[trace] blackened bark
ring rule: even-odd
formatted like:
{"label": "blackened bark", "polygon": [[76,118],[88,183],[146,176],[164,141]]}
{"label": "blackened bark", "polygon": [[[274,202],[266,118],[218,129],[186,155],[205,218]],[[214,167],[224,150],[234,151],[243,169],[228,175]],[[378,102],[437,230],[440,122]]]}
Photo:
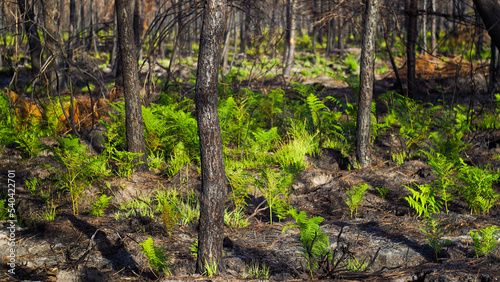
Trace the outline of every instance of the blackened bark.
{"label": "blackened bark", "polygon": [[[431,54],[434,54],[435,50],[436,52],[437,44],[437,20],[435,15],[432,15],[431,22]],[[430,8],[431,12],[436,12],[436,0],[430,0]]]}
{"label": "blackened bark", "polygon": [[47,69],[49,73],[49,85],[51,93],[55,94],[62,91],[66,86],[66,78],[64,72],[65,69],[63,56],[62,56],[59,42],[60,40],[59,26],[58,24],[60,15],[58,9],[57,4],[55,0],[42,0],[45,29],[45,43],[48,54],[48,59],[52,60]]}
{"label": "blackened bark", "polygon": [[282,75],[290,75],[292,68],[294,64],[295,40],[295,25],[296,27],[295,14],[296,0],[287,0],[287,29],[285,41],[285,57],[284,61],[285,63],[285,67]]}
{"label": "blackened bark", "polygon": [[474,4],[482,19],[495,46],[500,50],[500,3],[496,0],[473,0]]}
{"label": "blackened bark", "polygon": [[196,110],[198,123],[198,132],[200,140],[202,184],[202,191],[200,199],[199,241],[196,269],[198,273],[204,272],[206,263],[214,263],[220,266],[222,262],[222,254],[224,205],[226,192],[225,185],[225,174],[221,133],[217,109],[218,73],[220,67],[221,49],[224,34],[225,10],[226,0],[206,0],[201,34],[195,95]]}
{"label": "blackened bark", "polygon": [[379,0],[366,0],[366,9],[364,18],[361,59],[360,66],[360,93],[358,106],[356,139],[357,143],[356,150],[358,161],[363,168],[371,166],[370,141],[371,115],[371,110],[373,94],[374,72],[375,46],[375,40],[377,25],[377,19],[379,7]]}
{"label": "blackened bark", "polygon": [[28,38],[28,42],[32,67],[31,71],[33,76],[37,75],[40,70],[41,66],[41,56],[42,50],[40,38],[38,32],[37,26],[35,22],[35,17],[34,6],[32,1],[18,1],[19,8],[23,18],[25,32]]}
{"label": "blackened bark", "polygon": [[138,54],[134,38],[133,26],[134,2],[126,0],[115,0],[118,28],[118,36],[120,47],[120,58],[122,62],[124,94],[125,104],[126,134],[128,151],[135,153],[143,153],[143,155],[135,160],[135,162],[144,162],[136,167],[138,171],[148,171],[146,149],[145,145],[144,128],[141,105],[141,101],[139,85],[137,57]]}
{"label": "blackened bark", "polygon": [[415,99],[417,90],[416,85],[415,71],[416,65],[416,54],[415,50],[417,35],[417,29],[418,7],[418,0],[410,0],[410,4],[407,11],[408,22],[407,27],[407,69],[408,91],[408,97]]}

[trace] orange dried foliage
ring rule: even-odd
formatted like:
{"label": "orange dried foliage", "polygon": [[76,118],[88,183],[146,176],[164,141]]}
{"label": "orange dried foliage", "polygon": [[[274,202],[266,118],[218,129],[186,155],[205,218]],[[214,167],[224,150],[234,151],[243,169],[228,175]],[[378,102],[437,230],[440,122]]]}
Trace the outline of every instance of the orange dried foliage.
{"label": "orange dried foliage", "polygon": [[[67,122],[66,115],[72,122],[73,120],[77,130],[81,130],[81,128],[90,127],[92,126],[92,122],[97,122],[102,118],[106,118],[109,110],[109,103],[123,97],[123,89],[114,87],[110,91],[109,99],[104,98],[94,99],[93,101],[88,97],[75,97],[73,105],[74,109],[72,109],[70,101],[64,103],[64,109],[66,116],[62,114],[58,117],[58,121],[61,126],[57,131],[64,131],[72,129]],[[15,110],[15,115],[22,120],[26,120],[29,118],[35,118],[40,121],[42,120],[42,114],[38,105],[19,95],[12,91],[7,90],[7,95],[10,95],[11,100]]]}
{"label": "orange dried foliage", "polygon": [[[470,76],[471,72],[476,73],[479,69],[488,68],[485,66],[474,63],[460,57],[451,58],[443,57],[439,58],[426,54],[421,54],[416,57],[416,77],[419,79],[425,79],[440,78],[453,77],[457,75],[462,77],[466,76]],[[401,78],[406,78],[407,74],[407,70],[406,61],[401,58],[395,58],[398,65],[405,65],[399,72]],[[389,76],[394,77],[393,71]]]}
{"label": "orange dried foliage", "polygon": [[43,117],[38,107],[35,103],[32,103],[27,99],[21,96],[10,90],[7,90],[7,95],[10,96],[11,100],[17,116],[23,119],[26,119],[32,116],[39,118]]}

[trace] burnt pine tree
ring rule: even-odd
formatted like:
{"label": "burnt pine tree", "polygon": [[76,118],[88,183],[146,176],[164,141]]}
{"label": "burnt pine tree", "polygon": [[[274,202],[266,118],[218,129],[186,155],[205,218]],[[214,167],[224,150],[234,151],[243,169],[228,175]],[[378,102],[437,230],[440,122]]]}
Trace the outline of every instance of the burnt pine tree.
{"label": "burnt pine tree", "polygon": [[195,100],[198,125],[198,132],[200,141],[201,161],[202,189],[200,200],[200,213],[198,243],[199,241],[196,269],[197,273],[204,273],[207,263],[211,265],[215,264],[220,265],[222,261],[223,225],[225,194],[225,171],[223,159],[223,148],[217,108],[218,74],[220,66],[221,50],[224,32],[226,0],[206,0],[200,39]]}
{"label": "burnt pine tree", "polygon": [[133,20],[134,14],[134,1],[126,0],[115,0],[116,10],[117,16],[118,34],[122,66],[122,71],[124,91],[125,107],[126,135],[128,152],[139,153],[143,153],[143,155],[135,159],[135,162],[144,162],[135,168],[139,171],[144,171],[148,170],[145,142],[143,118],[142,113],[138,74],[138,51],[134,38]]}
{"label": "burnt pine tree", "polygon": [[416,95],[417,90],[416,85],[416,50],[415,50],[417,35],[418,6],[418,0],[410,0],[409,6],[407,8],[407,70],[408,92],[408,97],[414,99]]}
{"label": "burnt pine tree", "polygon": [[500,3],[496,0],[473,0],[474,4],[477,11],[481,17],[492,40],[495,46],[500,50]]}
{"label": "burnt pine tree", "polygon": [[31,61],[31,69],[33,77],[39,73],[41,66],[41,60],[42,48],[37,26],[35,22],[35,16],[34,5],[33,1],[18,1],[19,8],[23,18],[25,32],[28,39],[28,43]]}
{"label": "burnt pine tree", "polygon": [[286,10],[287,20],[287,26],[285,42],[284,55],[285,69],[284,67],[283,75],[290,75],[294,63],[295,41],[295,36],[296,22],[295,18],[296,8],[296,0],[287,0],[287,6]]}
{"label": "burnt pine tree", "polygon": [[48,70],[48,78],[50,90],[52,94],[60,93],[66,86],[66,77],[64,73],[64,60],[59,47],[60,43],[60,34],[59,30],[60,12],[57,7],[57,1],[53,0],[41,0],[44,19],[44,24],[45,28],[44,32],[45,42],[45,46],[47,50]]}
{"label": "burnt pine tree", "polygon": [[374,73],[375,45],[375,41],[377,25],[377,19],[379,7],[379,0],[366,0],[366,10],[364,16],[362,47],[360,67],[360,87],[358,109],[357,119],[356,146],[356,152],[358,161],[362,167],[371,167],[370,141],[371,111],[373,93]]}

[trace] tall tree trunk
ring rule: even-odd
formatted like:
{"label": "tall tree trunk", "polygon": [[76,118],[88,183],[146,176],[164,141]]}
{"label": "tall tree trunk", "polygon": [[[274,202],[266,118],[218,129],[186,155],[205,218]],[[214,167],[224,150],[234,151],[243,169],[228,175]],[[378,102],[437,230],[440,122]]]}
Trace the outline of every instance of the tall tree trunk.
{"label": "tall tree trunk", "polygon": [[201,160],[202,190],[200,200],[199,241],[196,269],[198,273],[204,272],[206,263],[222,266],[222,247],[224,232],[224,205],[226,194],[226,183],[221,132],[217,110],[218,72],[220,67],[221,49],[224,33],[225,11],[226,5],[225,0],[206,0],[201,34],[195,95],[196,110],[198,123],[198,132],[200,140]]}
{"label": "tall tree trunk", "polygon": [[40,38],[38,32],[37,26],[35,22],[35,18],[34,3],[31,1],[18,1],[20,12],[22,14],[24,23],[24,28],[28,39],[29,51],[30,49],[31,66],[32,66],[31,70],[33,77],[39,73],[41,66],[41,58],[42,48]]}
{"label": "tall tree trunk", "polygon": [[147,171],[148,169],[145,143],[143,117],[142,114],[137,62],[138,54],[134,38],[133,22],[134,16],[134,5],[133,1],[125,0],[115,0],[118,28],[118,34],[123,72],[123,79],[125,106],[126,135],[128,151],[135,153],[144,153],[141,157],[135,159],[135,162],[144,162],[136,167],[138,171]]}
{"label": "tall tree trunk", "polygon": [[[435,50],[436,52],[437,44],[437,19],[435,15],[432,15],[431,20],[431,54],[434,54]],[[436,0],[430,0],[430,5],[431,5],[430,9],[432,12],[436,12],[437,8],[436,7]]]}
{"label": "tall tree trunk", "polygon": [[410,0],[409,6],[407,10],[407,17],[408,21],[407,28],[407,70],[408,92],[408,97],[415,99],[417,90],[416,85],[415,71],[416,65],[416,52],[415,50],[417,34],[418,3],[418,0]]}
{"label": "tall tree trunk", "polygon": [[475,30],[476,44],[475,43],[476,48],[475,57],[477,60],[481,59],[481,54],[483,47],[483,23],[481,19],[481,17],[476,8],[475,12],[475,16],[476,22]]}
{"label": "tall tree trunk", "polygon": [[85,26],[86,22],[85,17],[85,0],[80,0],[79,18],[78,19],[77,27],[79,34],[79,41],[80,45],[84,45],[85,43],[85,38],[86,34],[83,30]]}
{"label": "tall tree trunk", "polygon": [[53,60],[47,69],[49,72],[49,80],[51,93],[55,94],[61,92],[66,86],[66,81],[64,71],[64,60],[61,53],[61,49],[59,47],[60,36],[58,23],[60,14],[58,10],[56,0],[42,0],[44,18],[45,22],[45,42],[48,53],[48,59]]}
{"label": "tall tree trunk", "polygon": [[362,45],[362,49],[360,67],[360,88],[357,119],[356,143],[356,151],[358,161],[363,168],[371,166],[370,141],[371,125],[371,111],[373,94],[374,74],[375,44],[375,40],[377,28],[377,19],[379,7],[379,0],[366,0],[366,9],[364,17]]}
{"label": "tall tree trunk", "polygon": [[[338,23],[337,21],[338,26],[337,30],[338,38],[338,48],[340,53],[343,54],[344,50],[344,18],[342,17],[338,17]],[[339,12],[342,13],[342,11],[343,10],[339,9]]]}
{"label": "tall tree trunk", "polygon": [[313,53],[316,53],[316,45],[318,33],[318,26],[315,22],[319,20],[319,15],[318,8],[320,7],[319,2],[319,0],[314,0],[313,5],[312,12],[313,16],[312,23],[313,24],[312,31],[312,37],[311,35],[312,41]]}
{"label": "tall tree trunk", "polygon": [[295,14],[296,0],[287,0],[287,31],[285,41],[285,57],[284,61],[285,63],[285,67],[282,75],[290,75],[292,68],[294,64],[295,40],[295,27],[296,29]]}
{"label": "tall tree trunk", "polygon": [[423,0],[423,8],[424,12],[422,20],[422,26],[423,40],[422,53],[424,53],[428,50],[427,41],[427,17],[428,19],[427,12],[427,0]]}
{"label": "tall tree trunk", "polygon": [[247,45],[248,33],[249,24],[246,23],[249,21],[250,14],[249,16],[248,12],[242,12],[240,18],[241,16],[240,22],[241,20],[240,29],[240,53],[241,53],[245,54]]}
{"label": "tall tree trunk", "polygon": [[494,0],[473,0],[474,4],[482,19],[495,46],[500,50],[500,5],[498,1]]}
{"label": "tall tree trunk", "polygon": [[142,46],[141,41],[142,43],[143,19],[143,10],[142,12],[143,7],[141,3],[143,1],[139,0],[135,0],[134,3],[134,15],[133,19],[134,23],[133,22],[134,30],[134,42],[136,46],[138,53],[138,60],[142,62]]}

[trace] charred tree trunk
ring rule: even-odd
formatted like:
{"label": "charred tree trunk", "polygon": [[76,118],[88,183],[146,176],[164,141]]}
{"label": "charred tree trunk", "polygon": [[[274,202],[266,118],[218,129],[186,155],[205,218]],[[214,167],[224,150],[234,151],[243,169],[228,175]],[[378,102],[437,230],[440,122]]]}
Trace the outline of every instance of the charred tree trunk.
{"label": "charred tree trunk", "polygon": [[49,73],[49,85],[51,93],[55,94],[61,92],[66,86],[66,81],[64,71],[64,60],[59,47],[60,36],[58,23],[60,14],[58,10],[56,0],[42,0],[46,34],[45,32],[45,40],[46,48],[48,51],[48,60],[52,60],[51,61],[47,69]]}
{"label": "charred tree trunk", "polygon": [[218,73],[220,67],[221,49],[224,35],[225,11],[225,0],[206,0],[200,41],[200,48],[198,60],[197,80],[195,92],[195,98],[198,127],[198,132],[200,140],[202,184],[202,191],[200,199],[199,241],[196,269],[198,273],[204,272],[206,263],[222,266],[222,250],[224,222],[224,205],[226,194],[222,138],[217,109]]}
{"label": "charred tree trunk", "polygon": [[125,106],[126,134],[128,151],[135,153],[144,153],[141,157],[135,159],[135,162],[144,162],[136,167],[138,171],[147,171],[148,169],[145,143],[143,119],[142,114],[137,62],[138,58],[138,53],[134,38],[133,24],[134,10],[134,5],[133,1],[123,0],[115,0],[118,28],[118,36],[120,47],[120,58],[122,62],[123,74],[123,79]]}
{"label": "charred tree trunk", "polygon": [[407,16],[408,20],[407,29],[407,65],[408,97],[414,99],[416,96],[416,90],[417,92],[416,83],[415,73],[416,63],[416,52],[415,50],[417,34],[418,3],[418,0],[410,0],[409,6],[407,10]]}
{"label": "charred tree trunk", "polygon": [[479,13],[494,44],[500,51],[500,3],[496,0],[473,0],[474,3],[478,13]]}
{"label": "charred tree trunk", "polygon": [[26,33],[28,40],[31,62],[32,69],[31,70],[33,77],[39,73],[41,66],[41,58],[42,48],[37,26],[35,20],[34,3],[31,1],[18,1],[19,8],[21,13],[23,17],[25,33]]}
{"label": "charred tree trunk", "polygon": [[292,68],[294,64],[295,40],[295,29],[296,25],[295,18],[295,12],[296,0],[287,0],[287,29],[285,41],[285,52],[284,57],[285,67],[282,75],[290,75]]}
{"label": "charred tree trunk", "polygon": [[[436,52],[437,44],[437,20],[435,15],[432,15],[431,20],[431,54],[434,54],[435,50]],[[436,12],[436,0],[430,0],[430,8],[431,12]]]}
{"label": "charred tree trunk", "polygon": [[362,48],[360,67],[360,88],[357,119],[356,146],[356,152],[358,161],[363,168],[371,166],[370,141],[371,125],[371,112],[373,93],[374,75],[375,41],[377,26],[377,19],[379,7],[379,0],[366,0],[366,9],[364,17]]}

